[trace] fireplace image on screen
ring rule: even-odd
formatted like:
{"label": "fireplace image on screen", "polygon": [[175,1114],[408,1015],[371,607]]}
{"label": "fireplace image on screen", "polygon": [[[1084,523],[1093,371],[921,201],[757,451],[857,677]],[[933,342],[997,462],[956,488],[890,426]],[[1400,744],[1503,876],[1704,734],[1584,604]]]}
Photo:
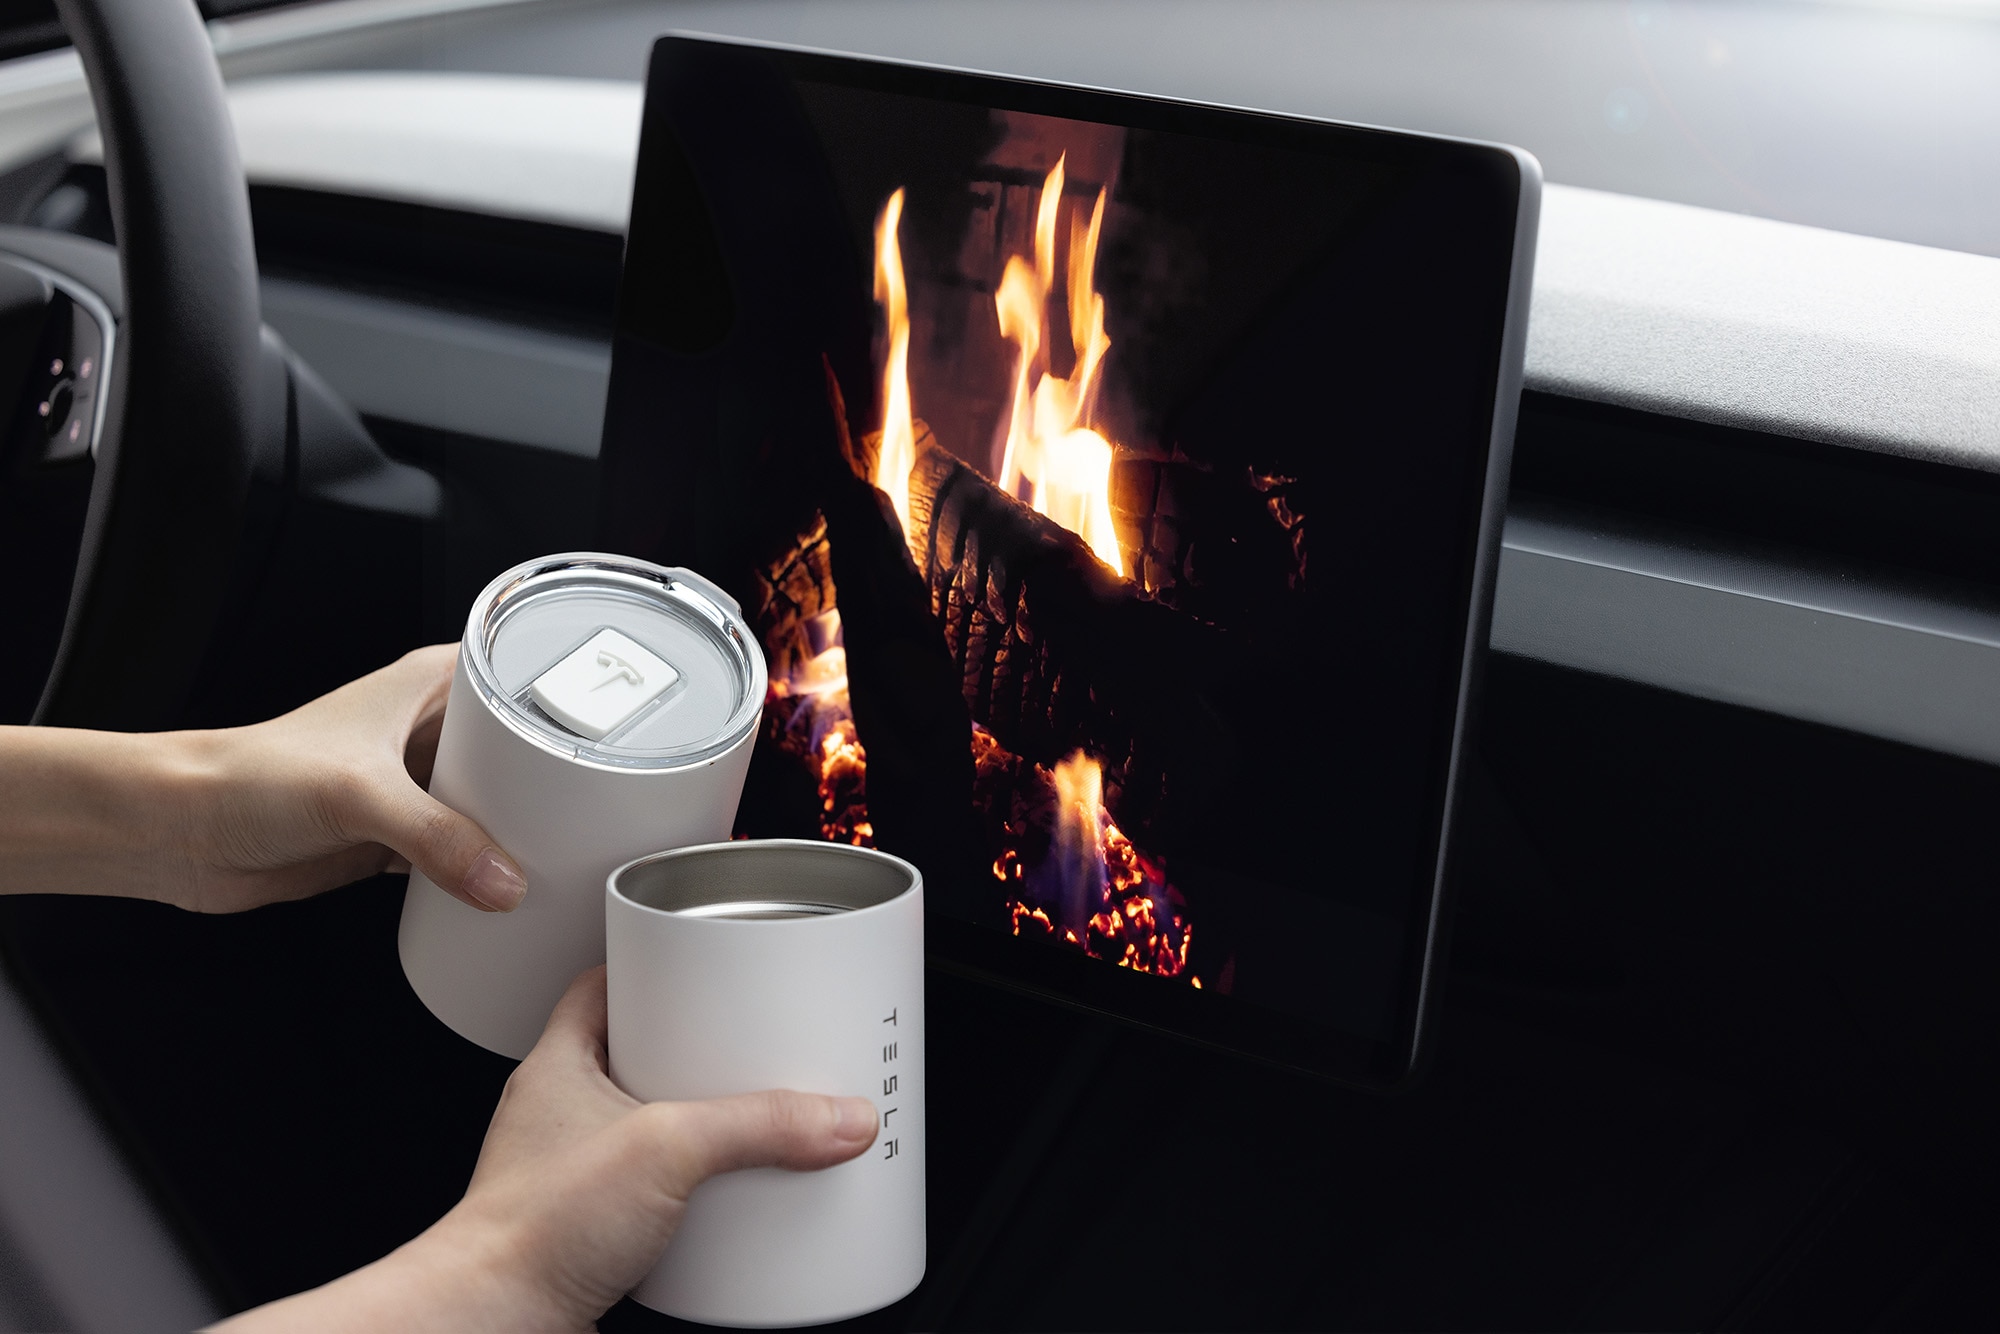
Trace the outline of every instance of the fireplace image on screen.
{"label": "fireplace image on screen", "polygon": [[[990,313],[960,302],[967,321],[984,316],[1014,353],[983,469],[938,443],[934,429],[913,414],[908,281],[900,251],[904,190],[885,201],[875,232],[875,293],[883,314],[880,427],[843,451],[858,473],[886,497],[917,572],[923,576],[971,715],[972,803],[984,827],[997,894],[1014,932],[1201,988],[1201,978],[1189,968],[1193,932],[1186,896],[1174,886],[1161,857],[1140,850],[1106,805],[1107,767],[1116,802],[1135,827],[1160,811],[1167,776],[1157,749],[1118,714],[1116,681],[1101,689],[1064,640],[1094,634],[1092,606],[1150,592],[1168,603],[1185,574],[1185,545],[1158,511],[1159,471],[1172,459],[1116,458],[1114,444],[1095,427],[1106,351],[1104,299],[1091,287],[1108,186],[1078,208],[1065,198],[1066,153],[1035,191],[982,182],[1003,211],[1011,195],[1031,228],[1010,227],[1002,211],[961,260],[956,291],[992,290]],[[825,837],[871,843],[865,748],[852,721],[838,592],[816,580],[817,616],[806,648],[817,650],[777,684],[772,709],[775,739],[816,771]],[[767,571],[771,630],[783,637],[804,611],[786,594],[786,580],[820,530]],[[956,383],[964,365],[918,364],[919,378]],[[1303,524],[1295,524],[1298,556],[1277,571],[1295,582],[1303,575]],[[1129,502],[1120,524],[1111,507],[1114,470]],[[1000,254],[1005,238],[1024,231],[1027,254]],[[1051,319],[1064,321],[1063,366]],[[972,444],[989,445],[967,410]],[[1060,264],[1068,274],[1064,292],[1054,291]]]}
{"label": "fireplace image on screen", "polygon": [[[1126,350],[1099,273],[1125,132],[1014,113],[991,113],[997,143],[967,171],[948,229],[918,224],[908,186],[889,191],[873,217],[870,289],[877,319],[870,382],[851,386],[825,371],[840,460],[885,501],[848,519],[889,530],[894,546],[870,533],[866,550],[891,567],[906,553],[945,653],[882,662],[883,689],[921,692],[937,683],[902,679],[925,671],[955,688],[964,707],[959,763],[909,777],[971,808],[970,823],[937,811],[934,832],[963,828],[978,868],[958,897],[970,914],[1020,936],[1196,989],[1235,992],[1241,963],[1230,911],[1207,901],[1232,893],[1215,874],[1239,855],[1191,833],[1216,804],[1236,804],[1213,788],[1261,746],[1234,728],[1283,729],[1289,721],[1266,713],[1278,681],[1245,692],[1227,713],[1160,688],[1164,681],[1243,647],[1298,640],[1307,628],[1308,522],[1298,441],[1155,439],[1123,396],[1140,378],[1111,373]],[[775,664],[760,765],[811,781],[819,836],[869,846],[878,838],[871,798],[903,750],[875,748],[855,717],[849,653],[857,632],[844,616],[831,529],[823,511],[757,566],[753,616]],[[1288,932],[1331,933],[1356,927],[1309,898],[1263,888]],[[1249,822],[1235,831],[1244,863],[1268,832]],[[911,237],[928,231],[955,244],[920,256]],[[897,571],[853,561],[864,580],[888,583]],[[1181,865],[1213,859],[1212,873]]]}
{"label": "fireplace image on screen", "polygon": [[610,514],[635,550],[699,567],[739,597],[771,664],[769,695],[736,831],[743,837],[812,837],[885,849],[924,868],[933,913],[1214,1006],[1250,1005],[1383,1041],[1402,1019],[1412,903],[1425,900],[1436,831],[1422,824],[1448,741],[1483,474],[1445,446],[1485,430],[1493,376],[1474,370],[1488,325],[1446,309],[1492,255],[1459,246],[1415,262],[1454,203],[1450,179],[1361,154],[1339,163],[1302,151],[788,77],[758,53],[688,42],[655,65],[607,438],[647,441],[643,462],[624,464]]}

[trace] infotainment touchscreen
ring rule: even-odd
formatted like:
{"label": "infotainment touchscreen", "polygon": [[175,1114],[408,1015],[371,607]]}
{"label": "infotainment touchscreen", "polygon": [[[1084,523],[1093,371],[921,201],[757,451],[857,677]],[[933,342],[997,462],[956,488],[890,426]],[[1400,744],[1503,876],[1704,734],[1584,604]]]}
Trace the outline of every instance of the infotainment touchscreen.
{"label": "infotainment touchscreen", "polygon": [[701,570],[738,598],[770,661],[770,690],[736,832],[873,845],[913,860],[925,876],[933,961],[1233,1049],[1379,1086],[1404,1078],[1418,1058],[1450,845],[1455,777],[1485,633],[1518,379],[1539,180],[1533,159],[1507,148],[721,40],[668,37],[652,53],[603,447],[604,539],[619,551]]}

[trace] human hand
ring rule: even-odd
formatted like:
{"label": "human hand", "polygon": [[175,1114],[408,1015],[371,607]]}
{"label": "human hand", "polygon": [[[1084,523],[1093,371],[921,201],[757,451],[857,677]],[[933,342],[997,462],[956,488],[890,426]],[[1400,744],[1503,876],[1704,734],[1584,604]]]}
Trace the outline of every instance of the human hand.
{"label": "human hand", "polygon": [[424,648],[277,719],[243,728],[139,734],[42,727],[0,727],[0,893],[49,892],[153,898],[197,911],[228,912],[310,895],[388,869],[420,868],[433,882],[477,907],[504,912],[518,904],[526,888],[518,867],[478,825],[426,794],[455,660],[454,646]]}
{"label": "human hand", "polygon": [[160,896],[197,911],[228,912],[308,896],[382,871],[418,868],[438,886],[478,908],[507,912],[519,903],[527,887],[519,868],[476,823],[430,797],[422,785],[429,780],[456,658],[456,645],[438,645],[419,650],[276,719],[246,727],[168,735],[161,740],[178,743],[191,780],[178,785],[183,798],[172,806],[180,825],[170,833],[180,877]]}
{"label": "human hand", "polygon": [[506,1085],[465,1198],[431,1229],[380,1262],[311,1292],[247,1313],[223,1326],[237,1334],[276,1329],[418,1328],[441,1331],[582,1331],[649,1272],[677,1228],[693,1188],[716,1173],[755,1167],[816,1170],[854,1158],[872,1143],[878,1130],[875,1109],[868,1100],[772,1091],[702,1102],[641,1104],[613,1085],[607,1073],[605,973],[601,967],[579,976],[558,1005],[541,1040]]}

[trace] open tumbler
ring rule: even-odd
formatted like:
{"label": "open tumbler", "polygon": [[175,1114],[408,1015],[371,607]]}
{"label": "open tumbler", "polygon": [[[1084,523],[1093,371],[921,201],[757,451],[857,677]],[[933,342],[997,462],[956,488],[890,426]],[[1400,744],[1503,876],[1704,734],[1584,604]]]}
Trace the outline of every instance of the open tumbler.
{"label": "open tumbler", "polygon": [[911,864],[877,851],[829,843],[775,840],[688,848],[639,859],[613,873],[606,888],[610,1072],[615,1082],[642,1101],[692,1100],[777,1088],[872,1099],[880,1120],[878,1138],[861,1157],[816,1173],[757,1168],[714,1177],[697,1188],[665,1258],[631,1295],[656,1311],[711,1324],[764,1327],[825,1323],[885,1306],[912,1291],[925,1273],[924,949],[922,879]]}
{"label": "open tumbler", "polygon": [[694,573],[609,554],[573,553],[527,562],[494,579],[471,609],[444,719],[430,790],[438,799],[478,821],[524,869],[529,893],[511,914],[481,913],[412,873],[398,937],[402,964],[415,992],[441,1021],[476,1043],[514,1058],[526,1056],[571,979],[604,960],[603,886],[612,869],[643,853],[729,838],[767,689],[763,653],[728,595]]}

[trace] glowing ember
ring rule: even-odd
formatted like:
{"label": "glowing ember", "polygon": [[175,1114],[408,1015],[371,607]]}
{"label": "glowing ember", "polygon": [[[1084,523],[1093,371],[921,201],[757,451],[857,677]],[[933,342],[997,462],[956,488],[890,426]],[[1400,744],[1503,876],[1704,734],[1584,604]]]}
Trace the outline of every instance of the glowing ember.
{"label": "glowing ember", "polygon": [[845,656],[838,611],[829,611],[819,618],[818,630],[829,645],[782,679],[771,682],[766,708],[781,709],[789,700],[791,709],[784,731],[806,730],[806,757],[816,773],[822,837],[832,841],[873,847],[873,831],[866,809],[866,758],[851,716]]}
{"label": "glowing ember", "polygon": [[1094,272],[1106,197],[1101,188],[1088,220],[1073,219],[1069,237],[1067,306],[1076,366],[1067,380],[1046,373],[1048,298],[1055,282],[1057,241],[1065,176],[1065,157],[1049,172],[1038,201],[1033,264],[1020,255],[1009,258],[996,298],[1000,334],[1019,348],[999,480],[1000,489],[1014,495],[1025,481],[1031,507],[1081,536],[1101,561],[1122,576],[1127,573],[1108,506],[1112,443],[1091,427],[1101,368],[1111,343],[1105,332],[1103,297],[1094,289]]}
{"label": "glowing ember", "polygon": [[[1158,861],[1139,851],[1111,818],[1102,801],[1102,767],[1080,750],[1047,771],[1034,765],[1033,773],[1054,792],[1055,801],[1047,852],[1031,864],[1018,844],[1005,848],[992,867],[995,877],[1008,888],[1012,933],[1059,940],[1124,967],[1168,977],[1186,976],[1198,988],[1199,980],[1186,972],[1193,929],[1182,914],[1184,904]],[[980,730],[975,732],[975,752],[993,753],[998,744]],[[1011,822],[1007,832],[1018,836],[1026,831]]]}
{"label": "glowing ember", "polygon": [[915,433],[907,369],[910,329],[906,288],[898,232],[905,192],[899,188],[890,196],[876,225],[874,297],[884,308],[888,338],[884,372],[882,435],[871,481],[889,497],[907,537],[912,527],[909,500],[909,475],[915,463]]}

